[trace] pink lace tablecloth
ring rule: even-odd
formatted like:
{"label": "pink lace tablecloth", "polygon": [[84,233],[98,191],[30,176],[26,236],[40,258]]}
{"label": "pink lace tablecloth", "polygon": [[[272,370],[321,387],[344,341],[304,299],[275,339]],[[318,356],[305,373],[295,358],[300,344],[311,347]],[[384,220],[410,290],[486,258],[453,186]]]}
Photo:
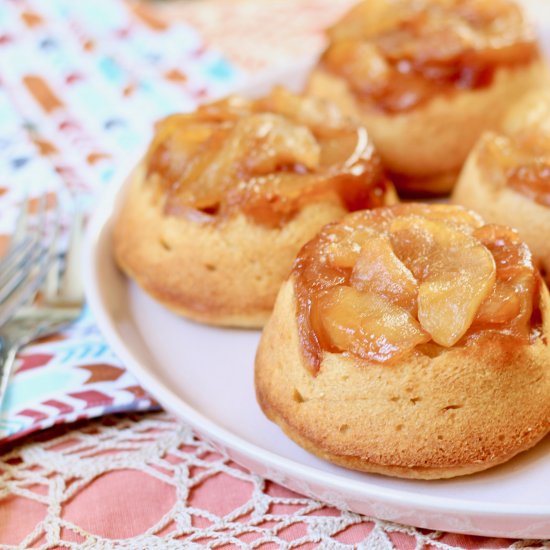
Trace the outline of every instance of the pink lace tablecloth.
{"label": "pink lace tablecloth", "polygon": [[280,548],[369,548],[376,549],[465,548],[542,547],[544,542],[490,539],[425,531],[382,521],[335,509],[295,493],[246,471],[200,439],[184,424],[163,413],[106,418],[89,422],[75,429],[65,429],[54,437],[43,434],[40,440],[16,448],[4,455],[0,464],[2,475],[0,518],[0,548],[78,548],[101,549],[243,548],[273,549]]}
{"label": "pink lace tablecloth", "polygon": [[[161,412],[137,413],[157,406],[106,345],[87,311],[79,322],[64,333],[26,348],[19,356],[18,369],[0,414],[0,548],[84,548],[95,549],[246,548],[455,548],[550,547],[550,542],[490,539],[424,531],[342,511],[291,492],[240,467],[192,432],[186,425]],[[46,193],[63,204],[67,193],[84,208],[92,208],[100,187],[124,172],[149,137],[154,120],[170,112],[192,108],[199,102],[239,87],[248,80],[311,58],[324,43],[320,30],[344,11],[351,1],[311,0],[267,2],[216,2],[163,3],[156,14],[139,3],[125,3],[120,0],[2,0],[0,8],[0,252],[7,245],[23,196]],[[117,410],[134,412],[112,416]]]}

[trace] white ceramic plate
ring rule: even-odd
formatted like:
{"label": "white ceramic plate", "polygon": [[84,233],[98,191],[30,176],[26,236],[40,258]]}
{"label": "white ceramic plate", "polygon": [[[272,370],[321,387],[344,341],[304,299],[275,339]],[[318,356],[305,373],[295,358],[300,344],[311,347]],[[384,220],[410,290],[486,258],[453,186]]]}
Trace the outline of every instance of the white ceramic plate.
{"label": "white ceramic plate", "polygon": [[228,452],[232,458],[253,471],[299,492],[357,512],[420,527],[475,534],[527,538],[550,538],[550,438],[507,464],[480,474],[444,481],[410,481],[354,472],[332,465],[314,457],[293,443],[273,424],[265,418],[255,400],[253,384],[253,364],[259,331],[212,328],[194,323],[173,315],[151,299],[117,270],[111,255],[111,221],[119,190],[113,187],[102,200],[90,223],[85,256],[85,282],[90,306],[106,339],[126,366],[163,405],[190,424],[205,437]]}
{"label": "white ceramic plate", "polygon": [[[259,332],[213,328],[192,323],[173,315],[149,298],[115,268],[111,253],[111,222],[121,185],[110,188],[96,210],[90,224],[85,255],[85,281],[89,303],[104,336],[127,367],[162,404],[191,425],[207,439],[225,450],[232,458],[260,475],[278,482],[298,492],[356,512],[419,527],[482,535],[524,538],[550,538],[550,437],[533,449],[506,464],[483,473],[447,481],[409,481],[349,471],[317,459],[296,445],[264,417],[255,400],[253,384],[253,363]],[[544,3],[526,0],[527,6],[543,26],[542,38],[550,39],[550,9]],[[297,85],[300,80],[299,70],[291,75],[280,73],[273,80]]]}

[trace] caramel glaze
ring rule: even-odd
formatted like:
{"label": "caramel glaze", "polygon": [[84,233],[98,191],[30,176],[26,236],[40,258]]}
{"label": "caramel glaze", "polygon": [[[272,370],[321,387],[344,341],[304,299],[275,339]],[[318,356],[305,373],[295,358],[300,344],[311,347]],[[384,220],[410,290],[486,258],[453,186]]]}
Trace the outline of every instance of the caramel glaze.
{"label": "caramel glaze", "polygon": [[333,201],[341,204],[349,211],[384,205],[390,184],[385,177],[381,163],[370,142],[366,130],[338,116],[322,102],[312,98],[302,98],[277,87],[268,98],[255,101],[234,97],[201,107],[195,113],[171,116],[160,122],[146,158],[146,179],[156,186],[157,198],[165,198],[164,210],[167,215],[186,217],[198,222],[218,222],[240,212],[257,224],[272,228],[283,226],[307,205],[321,201]]}
{"label": "caramel glaze", "polygon": [[486,140],[480,152],[479,161],[480,168],[485,172],[488,179],[496,184],[500,182],[531,200],[543,206],[550,207],[550,139],[547,133],[532,127],[510,136],[502,135],[494,136],[490,139]]}
{"label": "caramel glaze", "polygon": [[539,204],[550,207],[550,161],[543,159],[535,159],[532,163],[517,166],[509,170],[507,174],[507,185],[511,188]]}
{"label": "caramel glaze", "polygon": [[[448,95],[459,91],[484,88],[490,86],[498,69],[524,66],[541,56],[532,31],[525,22],[519,7],[506,0],[490,0],[491,6],[484,0],[463,0],[447,2],[428,1],[416,2],[395,2],[389,7],[390,1],[384,0],[388,5],[387,10],[394,10],[393,23],[383,25],[379,30],[370,28],[359,33],[356,28],[346,32],[345,25],[360,27],[361,23],[351,23],[354,11],[328,32],[332,42],[322,56],[321,65],[324,69],[346,79],[352,90],[360,99],[367,100],[380,110],[392,114],[410,111],[443,94]],[[369,9],[361,5],[355,9],[357,18],[369,18]],[[495,25],[498,18],[501,26]]]}
{"label": "caramel glaze", "polygon": [[[489,224],[474,229],[473,234],[492,253],[496,267],[496,280],[492,291],[482,304],[467,332],[453,347],[468,346],[487,338],[501,338],[511,346],[531,343],[540,334],[541,314],[538,301],[541,279],[534,267],[529,249],[519,238],[515,231],[503,226]],[[351,286],[352,268],[332,265],[327,253],[330,247],[339,246],[341,237],[370,227],[384,234],[392,220],[401,215],[416,214],[421,215],[432,207],[416,204],[404,204],[348,215],[342,222],[328,225],[312,240],[301,249],[293,266],[292,277],[297,301],[296,312],[299,337],[304,363],[312,374],[316,374],[320,368],[323,352],[341,353],[345,356],[351,356],[359,363],[365,363],[365,358],[346,350],[334,346],[323,329],[321,317],[317,310],[321,296],[329,289],[342,285]],[[405,353],[399,351],[379,354],[373,361],[390,365],[408,353],[436,356],[448,349],[428,339]]]}

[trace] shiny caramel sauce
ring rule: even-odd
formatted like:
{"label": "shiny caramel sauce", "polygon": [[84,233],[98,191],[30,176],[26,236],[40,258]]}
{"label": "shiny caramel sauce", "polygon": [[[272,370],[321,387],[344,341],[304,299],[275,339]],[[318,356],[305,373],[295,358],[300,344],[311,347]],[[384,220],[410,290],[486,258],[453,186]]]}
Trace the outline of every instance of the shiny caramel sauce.
{"label": "shiny caramel sauce", "polygon": [[217,221],[241,213],[258,224],[270,227],[280,227],[289,221],[307,205],[318,201],[331,201],[342,205],[349,211],[385,205],[390,184],[384,175],[380,160],[374,151],[365,129],[345,119],[330,105],[317,99],[294,95],[282,88],[275,88],[267,98],[255,100],[233,97],[200,107],[194,113],[169,116],[158,124],[155,137],[146,156],[147,179],[156,186],[159,196],[165,197],[165,212],[169,215],[189,217],[197,221]]}
{"label": "shiny caramel sauce", "polygon": [[484,337],[505,337],[524,344],[531,342],[537,322],[539,277],[534,267],[530,252],[514,230],[498,225],[485,225],[477,215],[460,207],[448,205],[404,204],[349,214],[340,222],[327,226],[301,250],[293,267],[292,276],[297,302],[297,322],[302,352],[306,364],[313,373],[318,372],[324,352],[340,353],[358,360],[390,364],[409,353],[438,353],[454,346],[467,346]]}
{"label": "shiny caramel sauce", "polygon": [[526,22],[520,8],[510,0],[368,0],[358,4],[339,22],[328,31],[330,43],[320,62],[325,69],[346,79],[355,95],[370,101],[381,110],[390,113],[406,112],[424,104],[437,95],[482,88],[490,85],[498,69],[504,67],[510,68],[528,64],[540,55],[532,28]]}
{"label": "shiny caramel sauce", "polygon": [[503,123],[503,131],[505,135],[500,141],[500,162],[504,161],[506,181],[507,185],[535,202],[545,206],[550,206],[550,95],[547,91],[539,90],[533,92],[514,104],[507,114]]}
{"label": "shiny caramel sauce", "polygon": [[550,207],[550,135],[539,128],[533,126],[511,135],[499,135],[485,141],[480,151],[479,160],[479,165],[494,185],[503,184],[533,201],[541,205]]}
{"label": "shiny caramel sauce", "polygon": [[525,341],[529,340],[531,329],[531,322],[534,311],[534,298],[539,282],[538,273],[535,269],[532,256],[528,247],[519,237],[515,231],[507,227],[494,224],[488,224],[476,230],[473,235],[492,253],[496,267],[496,273],[495,282],[490,292],[481,305],[471,326],[469,334],[477,334],[481,331],[496,330],[509,335],[513,335]]}
{"label": "shiny caramel sauce", "polygon": [[508,186],[539,204],[550,207],[550,157],[547,159],[535,159],[528,164],[520,165],[510,170],[507,175],[507,180]]}

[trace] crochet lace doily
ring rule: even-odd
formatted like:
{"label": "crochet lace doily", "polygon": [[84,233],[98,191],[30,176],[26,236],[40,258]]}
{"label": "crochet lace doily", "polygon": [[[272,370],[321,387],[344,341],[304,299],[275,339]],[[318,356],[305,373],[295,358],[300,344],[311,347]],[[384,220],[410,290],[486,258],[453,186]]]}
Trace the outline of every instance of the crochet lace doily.
{"label": "crochet lace doily", "polygon": [[[474,538],[423,531],[329,508],[323,503],[297,495],[246,471],[208,444],[195,436],[191,429],[165,413],[140,416],[108,417],[71,430],[64,428],[64,433],[42,441],[31,441],[4,454],[0,461],[0,500],[10,496],[33,500],[47,508],[45,515],[18,546],[0,544],[1,549],[15,548],[136,549],[207,548],[374,548],[378,549],[407,548],[436,548],[481,547],[472,542]],[[105,474],[123,470],[133,470],[171,486],[173,497],[166,505],[168,509],[156,523],[137,536],[122,540],[107,539],[87,531],[63,516],[63,508]],[[239,480],[250,488],[249,498],[230,511],[222,514],[207,509],[192,495],[208,482],[219,478],[220,474]],[[488,539],[495,545],[517,548],[535,547],[550,548],[550,541],[511,541]],[[299,526],[290,537],[288,531]]]}

